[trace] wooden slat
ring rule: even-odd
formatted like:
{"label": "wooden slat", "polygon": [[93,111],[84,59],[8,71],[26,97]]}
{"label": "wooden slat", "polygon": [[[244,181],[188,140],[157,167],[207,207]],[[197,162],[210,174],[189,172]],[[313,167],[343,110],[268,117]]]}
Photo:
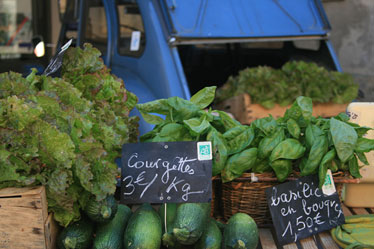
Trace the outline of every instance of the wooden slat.
{"label": "wooden slat", "polygon": [[288,244],[282,247],[285,249],[298,249],[297,245],[294,243],[290,243],[292,244]]}
{"label": "wooden slat", "polygon": [[263,249],[277,249],[276,245],[275,243],[271,232],[270,229],[259,228],[259,235],[261,244]]}
{"label": "wooden slat", "polygon": [[358,214],[356,215],[368,214],[367,210],[364,208],[352,208],[353,213]]}
{"label": "wooden slat", "polygon": [[[47,212],[47,206],[43,206],[44,201],[41,199],[46,197],[39,194],[34,194],[29,195],[30,191],[33,193],[37,189],[31,190],[26,188],[25,195],[18,190],[10,189],[7,193],[4,189],[2,193],[7,196],[10,193],[17,193],[16,197],[8,198],[10,197],[1,196],[0,201],[0,248],[10,249],[15,248],[44,249],[46,248],[45,234],[44,235],[45,229],[44,225],[47,217],[44,217]],[[42,190],[41,193],[45,193]]]}
{"label": "wooden slat", "polygon": [[323,247],[327,249],[339,249],[339,248],[335,242],[332,238],[329,232],[322,232],[318,234],[318,235],[321,241]]}
{"label": "wooden slat", "polygon": [[302,244],[303,249],[318,249],[318,248],[315,242],[312,237],[310,237],[300,240],[301,246]]}
{"label": "wooden slat", "polygon": [[344,214],[344,216],[351,216],[352,214],[352,213],[349,209],[349,208],[344,205],[341,206]]}
{"label": "wooden slat", "polygon": [[14,188],[5,188],[0,190],[0,197],[5,198],[3,197],[19,196],[38,195],[39,195],[44,191],[44,187],[40,186],[37,186],[35,187]]}
{"label": "wooden slat", "polygon": [[[214,109],[219,109],[233,114],[236,119],[240,122],[244,124],[249,124],[255,120],[262,118],[267,117],[271,115],[276,118],[283,116],[287,109],[291,107],[290,105],[285,107],[275,104],[273,108],[269,109],[265,108],[259,104],[252,104],[251,99],[249,94],[240,94],[242,95],[235,96],[220,103],[214,106]],[[322,103],[324,104],[313,104],[313,111],[312,115],[315,116],[330,117],[335,116],[341,112],[345,112],[348,104]]]}

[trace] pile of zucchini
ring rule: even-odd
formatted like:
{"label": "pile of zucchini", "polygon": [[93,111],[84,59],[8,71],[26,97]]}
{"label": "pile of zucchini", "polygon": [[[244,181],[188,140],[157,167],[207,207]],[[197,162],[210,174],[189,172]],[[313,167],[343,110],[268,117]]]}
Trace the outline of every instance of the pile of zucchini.
{"label": "pile of zucchini", "polygon": [[253,249],[257,247],[258,241],[258,231],[256,223],[248,214],[238,213],[232,216],[226,225],[210,217],[210,203],[184,203],[178,204],[174,203],[162,204],[157,211],[154,207],[147,203],[140,205],[133,214],[129,206],[118,204],[112,196],[101,202],[91,201],[85,210],[85,215],[77,222],[71,224],[62,230],[58,237],[57,246],[61,249],[82,249],[86,248],[103,249],[132,249],[185,248],[204,249],[208,248],[215,249],[225,248]]}

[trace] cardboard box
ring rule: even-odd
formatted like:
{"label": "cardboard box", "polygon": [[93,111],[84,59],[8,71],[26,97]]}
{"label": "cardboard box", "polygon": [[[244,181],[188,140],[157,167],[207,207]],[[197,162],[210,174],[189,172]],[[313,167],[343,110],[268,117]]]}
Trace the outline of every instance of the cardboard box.
{"label": "cardboard box", "polygon": [[24,248],[31,249],[52,249],[56,248],[55,244],[58,227],[53,218],[48,212],[47,202],[45,189],[42,185],[37,187],[17,188],[10,188],[0,189],[0,249],[20,249]]}
{"label": "cardboard box", "polygon": [[[287,106],[283,107],[277,104],[271,109],[267,109],[260,105],[251,103],[251,97],[247,94],[242,94],[231,98],[218,104],[214,108],[230,113],[242,124],[249,124],[255,120],[262,118],[267,117],[271,114],[274,118],[278,118],[284,116],[286,110],[292,106]],[[342,112],[346,112],[347,104],[322,103],[324,104],[313,104],[313,116],[318,117],[318,116],[325,117],[332,117],[337,115]]]}
{"label": "cardboard box", "polygon": [[[373,196],[374,190],[374,151],[365,154],[370,165],[365,166],[360,169],[360,173],[363,177],[360,179],[360,183],[356,184],[346,184],[345,189],[345,205],[349,207],[367,207],[374,208],[374,200]],[[347,107],[347,112],[350,117],[350,122],[358,124],[361,126],[374,127],[374,103],[362,102],[353,102]],[[367,138],[374,139],[374,131],[370,130],[365,137]],[[363,163],[359,163],[360,166]]]}

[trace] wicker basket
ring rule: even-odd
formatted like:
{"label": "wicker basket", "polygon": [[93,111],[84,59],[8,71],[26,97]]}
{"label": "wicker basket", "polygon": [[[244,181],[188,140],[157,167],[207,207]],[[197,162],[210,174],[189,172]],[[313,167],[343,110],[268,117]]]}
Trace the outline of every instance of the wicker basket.
{"label": "wicker basket", "polygon": [[[254,219],[258,226],[262,227],[267,226],[272,224],[272,221],[266,198],[265,189],[276,185],[280,184],[273,173],[254,174],[246,173],[240,177],[231,182],[226,183],[222,183],[222,197],[214,196],[215,202],[216,205],[217,200],[222,200],[223,206],[223,217],[226,221],[233,215],[238,212],[243,212],[249,214]],[[356,183],[356,179],[352,179],[340,172],[341,173],[333,173],[336,188],[340,198],[342,189],[344,183]],[[299,177],[297,173],[293,173],[287,180],[295,180]],[[256,182],[252,181],[256,178]]]}

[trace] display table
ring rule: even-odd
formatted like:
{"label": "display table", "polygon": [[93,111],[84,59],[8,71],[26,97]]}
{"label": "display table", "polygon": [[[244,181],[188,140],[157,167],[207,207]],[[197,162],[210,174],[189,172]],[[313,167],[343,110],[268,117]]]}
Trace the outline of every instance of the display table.
{"label": "display table", "polygon": [[[338,249],[340,248],[335,242],[328,231],[325,231],[313,237],[310,237],[306,239],[301,240],[296,243],[293,243],[283,246],[284,249],[296,249],[300,248],[307,249]],[[282,248],[281,246],[277,246],[277,243],[274,228],[260,228],[259,230],[260,240],[258,248],[269,249],[273,249]],[[374,208],[349,208],[342,204],[342,208],[345,216],[360,214],[374,214]]]}

